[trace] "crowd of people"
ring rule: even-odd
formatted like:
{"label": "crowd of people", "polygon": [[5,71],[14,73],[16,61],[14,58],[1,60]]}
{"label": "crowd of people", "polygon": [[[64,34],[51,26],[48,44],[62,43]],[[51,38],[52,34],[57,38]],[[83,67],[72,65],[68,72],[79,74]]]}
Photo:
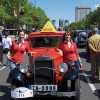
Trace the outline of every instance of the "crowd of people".
{"label": "crowd of people", "polygon": [[[11,70],[15,68],[16,67],[16,63],[22,63],[23,61],[23,59],[25,52],[28,53],[29,47],[28,48],[28,43],[29,42],[25,41],[25,32],[24,30],[20,30],[18,33],[18,37],[17,39],[12,41],[9,35],[9,32],[7,32],[5,33],[5,37],[2,36],[2,33],[4,28],[1,25],[0,27],[0,57],[1,55],[0,60],[0,64],[1,66],[4,65],[3,62],[3,53],[6,53],[7,55],[7,61],[6,66],[10,66]],[[79,70],[79,66],[82,67],[82,62],[78,53],[77,47],[76,43],[77,45],[77,39],[78,33],[76,29],[75,28],[73,32],[73,36],[69,30],[65,31],[64,36],[63,34],[63,39],[58,45],[56,50],[63,56],[64,62],[73,61],[75,62],[75,67],[76,65],[77,70]],[[93,28],[92,34],[93,34],[88,40],[88,44],[90,49],[90,53],[91,67],[91,76],[94,80],[96,75],[97,75],[99,79],[100,77],[100,35],[98,33],[98,28]]]}

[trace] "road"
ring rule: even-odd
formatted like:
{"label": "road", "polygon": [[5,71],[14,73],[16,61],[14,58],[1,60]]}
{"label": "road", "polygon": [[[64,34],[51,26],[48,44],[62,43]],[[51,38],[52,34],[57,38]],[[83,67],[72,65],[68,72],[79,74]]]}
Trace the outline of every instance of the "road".
{"label": "road", "polygon": [[[85,52],[85,48],[81,48],[79,49],[78,49],[83,65],[84,69],[81,69],[80,72],[80,76],[81,90],[82,90],[81,95],[81,99],[79,100],[100,100],[100,80],[97,79],[93,80],[90,76],[90,67],[91,69],[90,64],[89,56],[87,56]],[[10,100],[10,84],[11,80],[9,79],[8,78],[9,73],[10,71],[9,67],[3,67],[5,66],[1,67],[0,65],[0,100]],[[6,55],[4,55],[4,62],[2,63],[6,63]],[[25,60],[25,62],[29,63],[28,62],[28,58],[26,55]],[[35,100],[35,98],[33,99]],[[45,99],[47,99],[46,97]]]}

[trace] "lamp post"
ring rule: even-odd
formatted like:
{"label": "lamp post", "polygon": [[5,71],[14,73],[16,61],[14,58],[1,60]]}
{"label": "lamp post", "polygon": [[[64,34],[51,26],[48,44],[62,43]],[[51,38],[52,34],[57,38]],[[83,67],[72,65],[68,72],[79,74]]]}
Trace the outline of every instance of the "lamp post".
{"label": "lamp post", "polygon": [[36,6],[36,0],[35,1],[35,8]]}
{"label": "lamp post", "polygon": [[19,16],[20,18],[19,13],[19,0],[18,1],[18,30],[19,28]]}

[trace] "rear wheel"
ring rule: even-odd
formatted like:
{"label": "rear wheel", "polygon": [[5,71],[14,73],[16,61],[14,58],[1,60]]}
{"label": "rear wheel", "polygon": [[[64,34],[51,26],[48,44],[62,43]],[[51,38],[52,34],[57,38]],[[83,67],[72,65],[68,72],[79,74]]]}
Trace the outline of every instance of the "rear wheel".
{"label": "rear wheel", "polygon": [[[73,96],[71,97],[71,100],[80,100],[80,81],[79,78],[77,80],[74,81],[74,84],[72,83],[73,86],[72,86],[72,89],[73,91],[76,91],[76,96]],[[73,87],[74,86],[74,87]]]}

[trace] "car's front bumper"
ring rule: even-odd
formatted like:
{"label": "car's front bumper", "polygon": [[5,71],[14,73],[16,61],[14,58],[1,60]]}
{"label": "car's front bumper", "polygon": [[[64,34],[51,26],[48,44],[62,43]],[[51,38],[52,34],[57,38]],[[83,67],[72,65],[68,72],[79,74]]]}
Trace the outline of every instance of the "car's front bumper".
{"label": "car's front bumper", "polygon": [[78,43],[78,45],[86,45],[86,43]]}
{"label": "car's front bumper", "polygon": [[20,88],[17,88],[13,90],[11,90],[11,97],[14,98],[24,98],[33,97],[33,90],[31,90],[27,88],[23,87],[18,87]]}
{"label": "car's front bumper", "polygon": [[69,97],[77,95],[76,94],[76,92],[75,91],[69,92],[60,92],[56,91],[44,92],[45,91],[41,92],[34,92],[34,91],[24,87],[21,87],[17,88],[11,91],[11,97],[14,98],[25,98],[34,97],[36,95],[48,95],[60,97]]}

